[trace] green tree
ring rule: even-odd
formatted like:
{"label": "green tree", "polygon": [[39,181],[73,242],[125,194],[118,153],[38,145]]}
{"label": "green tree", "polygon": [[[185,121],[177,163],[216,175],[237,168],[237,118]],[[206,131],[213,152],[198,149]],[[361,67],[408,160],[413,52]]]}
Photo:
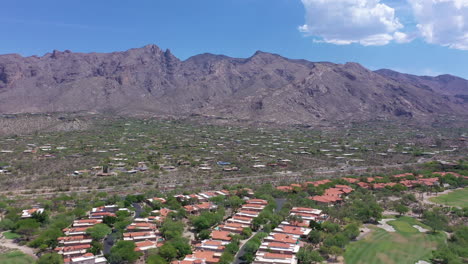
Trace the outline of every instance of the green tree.
{"label": "green tree", "polygon": [[103,223],[109,226],[110,227],[111,227],[116,223],[117,219],[117,217],[111,216],[104,216],[103,219]]}
{"label": "green tree", "polygon": [[335,261],[336,261],[336,260],[338,256],[343,254],[344,250],[340,247],[336,246],[332,246],[329,248],[329,252],[333,257]]}
{"label": "green tree", "polygon": [[149,256],[147,260],[147,264],[167,264],[168,262],[162,257],[158,255],[151,255],[153,256]]}
{"label": "green tree", "polygon": [[206,230],[203,230],[198,233],[197,234],[197,238],[198,240],[202,240],[209,239],[211,236],[211,231],[208,229],[204,229]]}
{"label": "green tree", "polygon": [[25,219],[18,221],[16,227],[15,231],[19,234],[24,235],[29,237],[30,236],[39,228],[40,224],[40,223],[35,220],[36,219]]}
{"label": "green tree", "polygon": [[400,217],[401,216],[409,211],[409,208],[403,204],[402,203],[398,203],[394,206],[394,210],[399,213]]}
{"label": "green tree", "polygon": [[105,224],[98,224],[88,229],[87,228],[86,233],[89,235],[95,240],[100,240],[102,239],[112,232],[112,229],[108,226]]}
{"label": "green tree", "polygon": [[218,263],[221,264],[229,264],[233,263],[234,259],[234,255],[229,252],[225,252],[221,255],[220,259]]}
{"label": "green tree", "polygon": [[37,261],[36,263],[39,264],[64,264],[63,257],[58,254],[54,252],[55,253],[48,253],[41,255],[41,256]]}
{"label": "green tree", "polygon": [[141,253],[135,251],[135,243],[131,241],[118,241],[116,245],[111,248],[111,251],[109,255],[108,260],[111,264],[132,263],[136,261],[141,255]]}
{"label": "green tree", "polygon": [[350,239],[355,239],[360,234],[360,230],[358,225],[354,223],[350,223],[352,224],[348,224],[344,229],[344,234]]}
{"label": "green tree", "polygon": [[322,240],[322,235],[320,231],[313,230],[308,234],[307,239],[310,243],[317,244],[321,242]]}
{"label": "green tree", "polygon": [[177,258],[180,258],[192,253],[190,244],[189,243],[188,239],[182,237],[178,237],[180,238],[172,239],[169,243],[172,245],[176,248],[177,252]]}
{"label": "green tree", "polygon": [[425,211],[423,214],[423,223],[427,225],[432,228],[433,232],[434,233],[445,228],[446,227],[448,223],[448,219],[446,215],[440,210],[439,209],[435,209],[430,211]]}
{"label": "green tree", "polygon": [[251,229],[247,227],[248,228],[245,228],[243,229],[241,234],[244,239],[246,239],[250,237],[250,235],[251,237],[253,232],[252,229]]}
{"label": "green tree", "polygon": [[310,264],[319,263],[323,261],[324,259],[319,253],[319,252],[312,250],[314,249],[310,246],[305,246],[307,247],[302,247],[297,254],[297,259],[298,257],[299,264]]}
{"label": "green tree", "polygon": [[242,199],[237,196],[231,196],[228,201],[229,206],[234,210],[236,210],[241,207],[241,205],[245,202]]}
{"label": "green tree", "polygon": [[159,255],[165,259],[165,260],[170,261],[174,260],[177,257],[178,253],[177,249],[171,244],[169,243],[165,243],[159,250]]}
{"label": "green tree", "polygon": [[160,229],[164,237],[168,240],[179,237],[181,236],[184,230],[184,223],[180,221],[173,221],[170,219],[166,219],[162,225],[161,229]]}
{"label": "green tree", "polygon": [[324,229],[327,233],[331,233],[333,234],[337,233],[341,231],[339,224],[327,221],[322,224],[323,231]]}
{"label": "green tree", "polygon": [[88,252],[93,253],[95,255],[99,255],[103,249],[103,244],[97,241],[92,241],[91,244],[92,247],[88,250]]}

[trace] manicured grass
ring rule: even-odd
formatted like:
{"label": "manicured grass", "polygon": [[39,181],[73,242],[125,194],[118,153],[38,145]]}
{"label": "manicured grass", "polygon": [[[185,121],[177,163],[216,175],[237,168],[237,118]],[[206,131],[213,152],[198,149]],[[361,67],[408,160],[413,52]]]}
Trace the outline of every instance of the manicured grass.
{"label": "manicured grass", "polygon": [[3,233],[3,234],[5,238],[9,239],[13,239],[20,238],[21,236],[15,233],[8,231],[6,232]]}
{"label": "manicured grass", "polygon": [[444,243],[445,237],[444,233],[432,234],[421,233],[411,225],[418,225],[427,229],[425,225],[410,217],[401,217],[389,222],[396,230],[396,232],[388,232],[380,228],[372,227],[373,231],[362,240],[350,243],[346,249],[345,256],[345,264],[372,264],[376,263],[391,264],[401,264],[406,263],[411,264],[415,263],[419,260],[429,260],[432,250],[436,248],[438,244]]}
{"label": "manicured grass", "polygon": [[33,258],[19,251],[11,251],[13,252],[3,253],[5,254],[0,254],[0,263],[5,264],[30,264],[35,262]]}
{"label": "manicured grass", "polygon": [[468,207],[468,188],[463,188],[465,189],[456,190],[447,194],[442,195],[437,197],[430,198],[430,201],[437,203],[444,204],[450,206]]}

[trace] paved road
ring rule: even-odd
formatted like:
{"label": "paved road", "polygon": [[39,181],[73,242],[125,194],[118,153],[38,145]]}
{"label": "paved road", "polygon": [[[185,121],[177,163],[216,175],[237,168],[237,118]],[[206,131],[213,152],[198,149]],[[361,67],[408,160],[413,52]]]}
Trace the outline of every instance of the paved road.
{"label": "paved road", "polygon": [[254,232],[250,238],[249,239],[240,241],[240,248],[236,255],[235,256],[235,260],[231,263],[234,264],[239,264],[245,262],[240,259],[245,253],[245,246],[248,241],[254,237],[257,233],[258,232]]}
{"label": "paved road", "polygon": [[110,250],[114,244],[116,240],[116,230],[113,230],[112,233],[105,237],[107,238],[104,239],[103,248],[103,253],[105,254],[109,254],[110,252]]}
{"label": "paved road", "polygon": [[143,210],[140,204],[138,203],[133,203],[132,205],[135,209],[135,218],[139,218],[141,214],[143,211]]}

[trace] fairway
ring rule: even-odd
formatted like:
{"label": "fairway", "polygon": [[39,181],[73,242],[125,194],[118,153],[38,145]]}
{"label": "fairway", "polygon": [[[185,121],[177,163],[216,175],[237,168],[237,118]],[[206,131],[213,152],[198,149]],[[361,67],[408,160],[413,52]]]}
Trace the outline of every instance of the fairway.
{"label": "fairway", "polygon": [[29,264],[34,263],[34,261],[32,257],[28,256],[23,253],[19,251],[11,251],[13,252],[3,253],[5,254],[0,254],[0,263],[5,264]]}
{"label": "fairway", "polygon": [[437,197],[430,198],[430,201],[437,203],[444,204],[449,206],[468,207],[468,188],[463,188],[465,189],[456,190],[447,194],[442,195]]}
{"label": "fairway", "polygon": [[429,260],[432,250],[445,240],[445,234],[439,233],[434,235],[430,234],[421,233],[412,225],[419,225],[427,229],[427,227],[411,217],[402,217],[388,223],[396,229],[396,232],[389,232],[374,226],[370,228],[374,231],[362,240],[350,244],[347,248],[344,256],[346,264],[372,264],[376,263],[391,264],[413,264],[420,260]]}

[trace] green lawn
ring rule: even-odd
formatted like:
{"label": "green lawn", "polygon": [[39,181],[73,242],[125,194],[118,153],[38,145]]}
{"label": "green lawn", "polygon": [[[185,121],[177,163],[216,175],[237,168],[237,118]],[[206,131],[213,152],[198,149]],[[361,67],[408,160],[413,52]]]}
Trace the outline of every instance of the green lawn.
{"label": "green lawn", "polygon": [[445,237],[444,233],[432,234],[421,233],[411,225],[418,225],[427,229],[425,225],[410,217],[401,217],[389,222],[396,230],[396,232],[388,232],[380,228],[372,227],[373,231],[362,240],[350,243],[347,248],[344,256],[346,264],[372,264],[376,263],[389,264],[413,264],[420,260],[429,260],[432,250],[436,248],[438,244],[444,243]]}
{"label": "green lawn", "polygon": [[9,239],[13,239],[20,238],[21,236],[15,233],[8,231],[6,232],[3,233],[3,234],[5,238]]}
{"label": "green lawn", "polygon": [[19,251],[11,251],[13,252],[3,253],[5,254],[0,254],[0,263],[5,264],[30,264],[35,262],[33,258],[29,256],[28,256],[23,253]]}
{"label": "green lawn", "polygon": [[430,198],[430,201],[437,203],[444,204],[450,206],[468,207],[468,188],[463,188],[465,189],[456,190],[447,194],[442,195],[437,197]]}

